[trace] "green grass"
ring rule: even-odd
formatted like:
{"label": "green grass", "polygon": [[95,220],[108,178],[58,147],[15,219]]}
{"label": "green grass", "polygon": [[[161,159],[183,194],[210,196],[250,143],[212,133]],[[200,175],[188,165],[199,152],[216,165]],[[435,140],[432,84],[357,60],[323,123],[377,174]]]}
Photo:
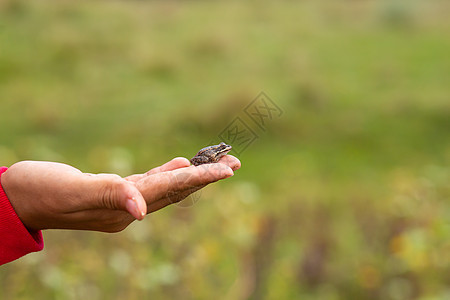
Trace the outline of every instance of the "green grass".
{"label": "green grass", "polygon": [[169,207],[117,234],[58,231],[44,232],[46,249],[0,268],[0,299],[117,299],[122,298],[195,299],[446,299],[449,295],[450,206],[449,201],[450,117],[450,73],[449,4],[444,1],[356,1],[275,2],[267,1],[161,2],[113,2],[3,1],[0,7],[0,164],[9,165],[24,159],[63,161],[88,172],[115,172],[123,175],[144,171],[177,156],[191,157],[221,132],[263,90],[285,111],[281,118],[269,122],[266,133],[254,127],[260,138],[239,156],[243,165],[233,178],[204,189],[190,208]]}

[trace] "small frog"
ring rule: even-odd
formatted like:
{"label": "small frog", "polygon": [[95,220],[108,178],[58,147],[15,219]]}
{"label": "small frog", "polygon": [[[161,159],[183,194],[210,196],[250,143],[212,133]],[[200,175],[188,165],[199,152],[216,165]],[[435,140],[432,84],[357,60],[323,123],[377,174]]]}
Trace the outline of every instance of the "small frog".
{"label": "small frog", "polygon": [[211,163],[215,163],[219,161],[221,157],[225,156],[232,148],[232,146],[228,145],[223,142],[222,141],[219,145],[215,145],[206,147],[200,150],[190,161],[193,165],[197,166],[203,164]]}

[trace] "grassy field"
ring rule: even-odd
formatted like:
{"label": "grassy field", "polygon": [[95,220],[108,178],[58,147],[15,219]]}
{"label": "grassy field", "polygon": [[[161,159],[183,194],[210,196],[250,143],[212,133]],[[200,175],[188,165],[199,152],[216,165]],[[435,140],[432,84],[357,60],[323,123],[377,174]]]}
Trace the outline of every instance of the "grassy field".
{"label": "grassy field", "polygon": [[[210,142],[238,116],[259,136],[239,157],[243,165],[233,178],[210,186],[180,205],[168,207],[116,234],[66,231],[44,231],[45,250],[0,267],[0,299],[429,299],[450,299],[450,36],[449,1],[166,1],[45,1],[0,1],[0,166],[27,159],[66,162],[86,172],[113,172],[122,175],[145,171],[177,156],[193,157],[197,150]],[[264,131],[246,116],[244,109],[263,90],[284,113],[279,117],[267,121]]]}

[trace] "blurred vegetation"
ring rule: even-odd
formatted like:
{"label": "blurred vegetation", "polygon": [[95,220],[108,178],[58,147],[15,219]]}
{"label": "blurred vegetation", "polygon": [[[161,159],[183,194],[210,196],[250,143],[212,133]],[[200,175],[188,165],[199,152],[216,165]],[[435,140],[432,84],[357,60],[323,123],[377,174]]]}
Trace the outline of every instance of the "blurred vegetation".
{"label": "blurred vegetation", "polygon": [[284,111],[282,117],[269,123],[266,132],[258,131],[259,139],[239,156],[243,165],[233,178],[210,186],[186,201],[196,201],[194,205],[170,206],[117,234],[65,231],[45,231],[45,250],[0,267],[0,299],[420,299],[450,299],[450,203],[449,199],[450,121],[450,25],[448,1],[156,1],[0,1],[0,7],[0,165],[9,165],[24,159],[60,161],[73,165],[86,172],[114,172],[123,175],[144,171],[177,156],[190,157],[209,142],[250,103],[260,91],[265,91]]}

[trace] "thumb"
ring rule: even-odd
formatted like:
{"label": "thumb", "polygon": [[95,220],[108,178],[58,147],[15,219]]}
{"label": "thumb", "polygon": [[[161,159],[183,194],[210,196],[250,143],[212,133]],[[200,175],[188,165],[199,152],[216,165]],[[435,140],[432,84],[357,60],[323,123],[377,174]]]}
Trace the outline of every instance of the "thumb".
{"label": "thumb", "polygon": [[124,196],[119,199],[120,204],[118,205],[123,206],[121,205],[125,199],[125,210],[129,212],[132,216],[139,220],[143,219],[147,213],[147,206],[145,201],[142,195],[137,188],[134,183],[127,182],[124,185],[124,191],[123,189]]}
{"label": "thumb", "polygon": [[135,218],[139,220],[143,219],[147,213],[147,205],[142,195],[137,188],[134,182],[128,181],[119,177],[119,176],[111,174],[97,174],[96,177],[104,182],[104,187],[100,197],[101,201],[100,206],[104,208],[123,210],[128,212]]}

